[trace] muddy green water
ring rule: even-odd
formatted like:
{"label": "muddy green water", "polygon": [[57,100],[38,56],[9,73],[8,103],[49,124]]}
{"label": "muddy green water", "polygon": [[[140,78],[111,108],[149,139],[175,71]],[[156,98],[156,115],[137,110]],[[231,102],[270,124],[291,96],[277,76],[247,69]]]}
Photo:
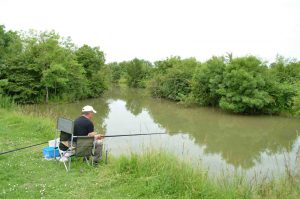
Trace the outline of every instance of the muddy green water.
{"label": "muddy green water", "polygon": [[300,119],[272,116],[245,116],[229,114],[213,108],[187,107],[166,100],[154,99],[147,95],[144,90],[121,88],[115,88],[106,92],[102,98],[81,101],[76,103],[51,105],[40,105],[23,107],[31,112],[49,114],[53,117],[63,116],[74,119],[80,115],[81,108],[85,105],[92,105],[98,112],[93,119],[96,130],[106,135],[117,134],[169,132],[167,135],[161,135],[114,138],[105,138],[105,144],[111,154],[118,155],[134,152],[139,153],[149,149],[163,149],[195,165],[201,165],[209,170],[209,174],[218,175],[224,171],[235,172],[242,172],[249,177],[262,176],[270,176],[283,174],[287,166],[293,172],[297,172],[297,155],[300,144],[300,138],[297,134],[300,130]]}

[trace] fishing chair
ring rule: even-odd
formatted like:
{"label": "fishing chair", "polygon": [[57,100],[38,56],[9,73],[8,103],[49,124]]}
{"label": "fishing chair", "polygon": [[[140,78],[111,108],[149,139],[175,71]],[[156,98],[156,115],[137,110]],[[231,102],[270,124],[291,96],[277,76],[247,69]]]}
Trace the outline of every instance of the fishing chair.
{"label": "fishing chair", "polygon": [[[95,141],[94,137],[86,136],[74,136],[73,134],[74,126],[74,122],[71,120],[59,117],[57,121],[57,126],[56,137],[55,135],[56,139],[58,134],[60,131],[60,142],[59,147],[60,155],[60,159],[67,158],[67,161],[63,161],[63,163],[67,172],[70,171],[71,165],[72,156],[79,157],[83,157],[88,164],[89,164],[88,159],[88,157],[93,156],[95,148]],[[67,148],[63,142],[67,142],[68,147]],[[92,165],[93,163],[93,158],[92,160]]]}

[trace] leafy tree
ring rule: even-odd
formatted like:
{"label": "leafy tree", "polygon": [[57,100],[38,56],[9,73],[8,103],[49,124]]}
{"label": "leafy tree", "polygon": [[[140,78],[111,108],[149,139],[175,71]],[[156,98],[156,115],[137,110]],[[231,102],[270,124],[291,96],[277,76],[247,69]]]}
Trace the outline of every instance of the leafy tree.
{"label": "leafy tree", "polygon": [[34,66],[30,65],[26,66],[24,65],[20,65],[18,66],[11,66],[7,68],[7,75],[8,73],[7,80],[8,82],[4,89],[5,94],[13,97],[14,100],[19,103],[35,103],[39,101],[41,96],[40,93],[41,89],[41,85],[40,85],[38,80],[40,75],[39,76],[39,72]]}
{"label": "leafy tree", "polygon": [[104,53],[101,51],[100,51],[99,47],[95,47],[93,48],[87,45],[84,45],[78,49],[75,53],[77,58],[78,63],[82,65],[84,68],[86,72],[86,76],[87,78],[91,78],[93,74],[98,72],[104,64],[105,62]]}
{"label": "leafy tree", "polygon": [[46,103],[48,103],[49,93],[48,89],[50,89],[54,90],[54,94],[56,97],[57,93],[58,88],[59,89],[64,90],[66,86],[68,79],[66,78],[67,72],[63,65],[61,64],[52,64],[49,69],[44,70],[42,73],[43,73],[41,81],[42,85],[46,87]]}
{"label": "leafy tree", "polygon": [[16,33],[18,32],[8,31],[6,31],[4,26],[2,25],[0,25],[0,67],[4,65],[6,65],[12,62],[15,58],[22,50],[22,44],[20,36]]}
{"label": "leafy tree", "polygon": [[68,82],[66,88],[66,92],[63,93],[62,97],[65,99],[69,101],[73,101],[81,99],[88,98],[91,92],[90,93],[89,87],[89,83],[85,76],[85,71],[83,67],[74,59],[71,58],[67,66],[66,65],[67,72],[67,76]]}
{"label": "leafy tree", "polygon": [[92,75],[91,81],[89,81],[89,88],[91,89],[91,93],[90,97],[96,97],[101,96],[102,93],[108,88],[108,84],[110,75],[108,69],[107,71],[105,67],[103,67],[103,69],[98,71],[97,73]]}
{"label": "leafy tree", "polygon": [[21,52],[22,50],[22,46],[21,39],[17,33],[12,31],[6,31],[4,26],[0,24],[0,82],[1,80],[0,87],[0,94],[4,92],[2,88],[8,85],[7,76],[8,78],[7,70],[10,65],[14,65],[14,63],[17,58]]}
{"label": "leafy tree", "polygon": [[[68,59],[67,52],[60,44],[60,36],[53,31],[49,32],[43,32],[39,33],[34,31],[30,31],[25,37],[24,42],[26,47],[23,54],[22,61],[25,66],[29,64],[38,72],[36,79],[36,84],[41,86],[45,88],[39,93],[45,96],[45,101],[48,102],[48,98],[52,91],[55,96],[57,93],[57,86],[53,85],[56,83],[63,84],[60,79],[64,72],[63,72],[65,65],[66,59]],[[60,76],[53,80],[56,74]],[[64,79],[63,82],[67,82]]]}
{"label": "leafy tree", "polygon": [[[88,97],[96,97],[101,95],[107,87],[106,84],[106,78],[101,70],[103,70],[105,61],[104,54],[102,51],[100,51],[99,47],[95,47],[93,48],[87,45],[84,45],[81,47],[75,52],[78,63],[82,65],[85,71],[85,75],[88,81],[88,88],[89,90]],[[105,74],[109,75],[109,72]]]}

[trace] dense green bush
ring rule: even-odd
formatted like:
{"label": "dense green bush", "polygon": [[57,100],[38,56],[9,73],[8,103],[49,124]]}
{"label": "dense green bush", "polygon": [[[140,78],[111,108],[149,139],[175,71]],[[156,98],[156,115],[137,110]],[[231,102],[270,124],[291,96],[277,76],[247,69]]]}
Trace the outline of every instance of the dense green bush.
{"label": "dense green bush", "polygon": [[293,102],[295,102],[293,104],[292,113],[298,116],[300,116],[300,81],[297,85],[296,83],[296,87],[295,85],[297,91],[297,95],[293,98]]}
{"label": "dense green bush", "polygon": [[193,77],[192,86],[192,94],[195,101],[197,103],[204,106],[218,106],[221,96],[218,92],[218,90],[223,81],[223,74],[226,66],[223,57],[213,57],[203,64],[203,66],[197,69]]}
{"label": "dense green bush", "polygon": [[277,56],[276,61],[270,65],[270,70],[272,74],[276,79],[278,82],[285,83],[294,84],[300,81],[300,62],[298,61],[286,59],[285,58],[281,56]]}
{"label": "dense green bush", "polygon": [[128,62],[124,62],[122,63],[123,67],[125,67],[126,74],[125,74],[128,86],[136,88],[138,87],[140,88],[144,88],[146,85],[146,81],[149,76],[152,65],[150,62],[136,58]]}
{"label": "dense green bush", "polygon": [[[277,58],[275,62],[270,65],[270,76],[271,76],[275,78],[275,82],[277,85],[277,89],[274,89],[273,92],[279,94],[281,93],[281,97],[276,99],[280,101],[275,103],[282,106],[282,104],[285,108],[283,109],[287,109],[290,111],[295,114],[300,115],[300,89],[299,91],[300,85],[300,61],[285,59],[285,58],[281,56],[277,56]],[[290,100],[291,96],[295,96],[292,101]],[[295,95],[296,92],[296,97]]]}
{"label": "dense green bush", "polygon": [[186,59],[182,59],[179,57],[172,57],[163,61],[159,61],[155,63],[155,68],[152,75],[153,79],[149,82],[148,87],[153,96],[166,98],[177,101],[184,101],[189,95],[191,91],[191,81],[193,74],[195,70],[200,64],[196,59],[192,58]]}
{"label": "dense green bush", "polygon": [[110,81],[113,83],[118,83],[121,78],[122,74],[123,76],[124,71],[119,63],[115,62],[113,62],[106,65],[106,66],[108,69],[110,73]]}
{"label": "dense green bush", "polygon": [[265,106],[269,104],[271,100],[266,89],[267,84],[265,80],[266,66],[262,64],[259,60],[254,57],[246,57],[244,58],[237,58],[227,65],[223,74],[223,80],[218,92],[222,96],[220,100],[219,104],[222,109],[240,113],[255,112],[262,110]]}
{"label": "dense green bush", "polygon": [[240,113],[278,113],[288,108],[292,105],[291,102],[294,95],[292,88],[286,85],[282,85],[278,83],[269,75],[267,66],[254,56],[250,56],[248,57],[244,57],[233,59],[226,67],[223,76],[223,81],[218,91],[218,93],[222,96],[219,103],[220,107],[225,110]]}

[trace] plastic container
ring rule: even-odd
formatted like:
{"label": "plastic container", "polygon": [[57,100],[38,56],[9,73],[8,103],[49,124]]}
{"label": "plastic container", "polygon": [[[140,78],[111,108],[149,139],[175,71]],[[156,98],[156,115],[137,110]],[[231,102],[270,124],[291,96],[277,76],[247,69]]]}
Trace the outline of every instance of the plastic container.
{"label": "plastic container", "polygon": [[60,156],[58,146],[57,148],[51,147],[44,147],[43,150],[43,154],[44,158],[49,159],[53,158],[58,157]]}
{"label": "plastic container", "polygon": [[55,139],[57,140],[52,140],[48,141],[49,147],[58,147],[60,142],[59,138]]}

